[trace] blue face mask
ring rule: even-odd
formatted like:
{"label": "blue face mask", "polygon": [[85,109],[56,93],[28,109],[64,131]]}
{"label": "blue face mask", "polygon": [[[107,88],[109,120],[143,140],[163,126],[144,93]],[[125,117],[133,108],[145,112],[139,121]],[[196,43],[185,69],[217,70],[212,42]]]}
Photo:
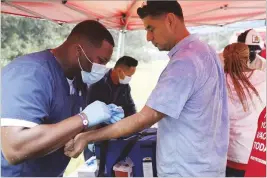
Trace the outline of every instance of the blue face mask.
{"label": "blue face mask", "polygon": [[96,63],[92,63],[90,59],[88,58],[83,49],[80,45],[79,45],[86,58],[92,65],[91,72],[88,72],[84,71],[80,63],[80,59],[78,57],[78,62],[81,69],[81,73],[82,79],[85,84],[89,84],[90,85],[95,83],[102,79],[108,70],[105,65],[98,64]]}

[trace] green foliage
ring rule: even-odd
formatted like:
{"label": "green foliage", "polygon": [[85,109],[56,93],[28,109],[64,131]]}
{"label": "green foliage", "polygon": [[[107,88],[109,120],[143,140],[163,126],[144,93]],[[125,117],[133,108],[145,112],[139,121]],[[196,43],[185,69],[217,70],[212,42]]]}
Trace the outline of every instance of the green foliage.
{"label": "green foliage", "polygon": [[1,14],[1,59],[6,59],[11,60],[18,56],[37,51],[43,50],[48,48],[52,48],[60,44],[66,37],[72,28],[72,25],[63,25],[61,26],[52,22],[44,20],[40,20],[28,18],[18,17],[13,16],[9,15]]}
{"label": "green foliage", "polygon": [[[61,44],[66,38],[75,24],[65,24],[61,25],[45,20],[34,19],[30,18],[20,17],[9,15],[1,14],[1,66],[5,65],[8,61],[22,55],[46,49],[53,48]],[[137,60],[147,62],[151,60],[154,60],[167,58],[166,53],[162,53],[157,50],[152,44],[146,41],[146,33],[144,30],[127,32],[125,36],[125,54],[136,58]],[[227,32],[214,33],[202,35],[200,36],[202,40],[206,41],[214,47],[218,51],[224,48],[228,43],[229,37],[233,32],[225,31]],[[110,30],[116,44],[114,50],[112,57],[112,61],[116,60],[117,49],[117,44],[119,35],[119,31],[114,30]]]}

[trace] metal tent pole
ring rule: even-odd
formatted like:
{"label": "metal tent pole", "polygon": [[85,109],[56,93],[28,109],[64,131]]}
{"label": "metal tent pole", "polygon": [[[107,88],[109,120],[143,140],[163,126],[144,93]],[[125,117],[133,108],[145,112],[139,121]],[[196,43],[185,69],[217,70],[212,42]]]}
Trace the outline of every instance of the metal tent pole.
{"label": "metal tent pole", "polygon": [[122,30],[122,37],[121,50],[120,57],[124,56],[125,50],[125,41],[126,31],[124,30]]}
{"label": "metal tent pole", "polygon": [[122,33],[123,33],[121,29],[119,32],[118,44],[117,49],[116,61],[117,60],[121,57],[120,52],[121,54],[122,39]]}

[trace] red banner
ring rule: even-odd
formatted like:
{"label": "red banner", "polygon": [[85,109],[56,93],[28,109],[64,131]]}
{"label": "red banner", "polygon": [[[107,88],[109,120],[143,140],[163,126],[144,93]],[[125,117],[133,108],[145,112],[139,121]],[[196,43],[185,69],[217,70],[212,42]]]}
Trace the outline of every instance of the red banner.
{"label": "red banner", "polygon": [[266,107],[261,113],[258,122],[258,127],[254,141],[251,153],[247,167],[245,177],[266,177]]}

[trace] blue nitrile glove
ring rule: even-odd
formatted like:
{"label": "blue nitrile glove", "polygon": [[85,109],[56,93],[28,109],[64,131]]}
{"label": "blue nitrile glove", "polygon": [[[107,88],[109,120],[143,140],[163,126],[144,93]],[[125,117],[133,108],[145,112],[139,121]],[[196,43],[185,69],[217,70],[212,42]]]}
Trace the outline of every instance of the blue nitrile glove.
{"label": "blue nitrile glove", "polygon": [[95,101],[86,107],[82,112],[83,113],[86,115],[89,122],[88,125],[88,127],[91,127],[110,120],[112,112],[110,110],[108,106],[104,103],[99,101]]}
{"label": "blue nitrile glove", "polygon": [[110,120],[105,122],[107,124],[112,124],[117,122],[123,118],[124,118],[124,110],[122,109],[123,108],[114,104],[109,104],[108,107],[109,108],[111,113],[111,117]]}

